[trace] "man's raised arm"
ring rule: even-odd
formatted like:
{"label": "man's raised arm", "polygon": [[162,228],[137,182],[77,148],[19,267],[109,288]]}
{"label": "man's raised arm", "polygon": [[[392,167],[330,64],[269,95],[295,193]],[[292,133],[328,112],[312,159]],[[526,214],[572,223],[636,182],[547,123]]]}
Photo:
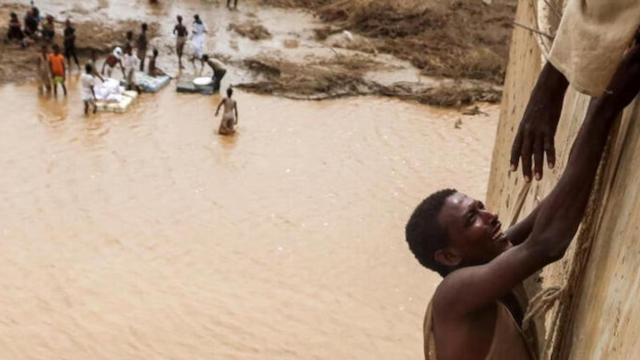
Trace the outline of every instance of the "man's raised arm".
{"label": "man's raised arm", "polygon": [[531,233],[523,243],[506,251],[485,265],[466,267],[451,273],[443,283],[439,301],[449,304],[449,309],[459,315],[474,311],[495,301],[536,271],[550,263],[559,260],[565,253],[582,220],[608,136],[618,115],[635,97],[640,89],[640,46],[636,46],[628,52],[611,80],[607,93],[601,97],[592,99],[587,115],[572,147],[566,167],[557,185],[538,207]]}
{"label": "man's raised arm", "polygon": [[607,91],[602,97],[592,99],[587,115],[572,147],[566,167],[557,184],[541,205],[529,241],[532,246],[540,245],[546,248],[551,247],[553,258],[559,259],[563,256],[581,221],[592,189],[596,174],[606,143],[615,120],[619,114],[637,95],[640,88],[640,46],[635,45],[627,54],[612,77]]}

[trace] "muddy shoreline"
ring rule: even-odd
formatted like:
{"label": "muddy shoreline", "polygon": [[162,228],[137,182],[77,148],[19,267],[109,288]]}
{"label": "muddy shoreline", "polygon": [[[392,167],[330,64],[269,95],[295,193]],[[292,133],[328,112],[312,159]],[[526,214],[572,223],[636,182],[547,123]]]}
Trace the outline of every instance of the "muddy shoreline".
{"label": "muddy shoreline", "polygon": [[358,95],[381,95],[419,102],[424,104],[447,107],[458,107],[478,102],[498,103],[501,97],[501,87],[486,82],[467,80],[444,79],[437,85],[418,82],[400,81],[387,84],[368,79],[365,74],[375,68],[376,64],[370,63],[363,59],[336,56],[335,59],[300,64],[274,59],[246,59],[245,66],[262,75],[265,80],[240,84],[236,87],[262,94],[269,94],[297,100],[319,100]]}
{"label": "muddy shoreline", "polygon": [[300,8],[310,10],[327,25],[317,32],[318,39],[323,40],[328,36],[346,30],[368,38],[368,47],[378,52],[391,54],[401,59],[409,61],[425,75],[482,80],[502,85],[507,60],[516,0],[493,0],[489,1],[469,0],[452,0],[430,1],[407,0],[400,2],[393,2],[382,0],[261,0],[264,4],[289,8]]}
{"label": "muddy shoreline", "polygon": [[[488,28],[482,42],[473,36],[479,23],[504,26],[511,1],[504,1],[488,10],[458,1],[434,8],[415,5],[407,9],[394,8],[373,0],[365,13],[356,7],[361,1],[349,2],[294,0],[262,0],[240,18],[219,29],[211,38],[228,37],[232,54],[214,50],[211,55],[225,62],[233,73],[242,73],[231,80],[231,85],[254,92],[295,99],[317,100],[360,95],[383,95],[437,106],[458,107],[481,101],[493,103],[500,101],[509,30],[499,34],[487,35],[496,29]],[[86,59],[92,49],[103,56],[124,43],[124,35],[127,30],[137,31],[143,21],[150,25],[150,43],[158,48],[166,58],[174,57],[173,38],[159,35],[170,32],[156,21],[158,17],[143,19],[112,19],[92,18],[86,14],[100,9],[73,8],[55,15],[60,22],[70,16],[78,32],[77,49],[81,58]],[[0,83],[20,83],[34,79],[39,46],[22,49],[17,45],[1,42],[0,47]],[[286,7],[302,14],[310,11],[318,20],[308,38],[290,31],[279,37],[255,15],[266,7]],[[9,11],[16,11],[21,19],[28,6],[0,4],[0,32],[5,33]],[[249,41],[257,46],[270,42],[277,46],[263,47],[257,53],[246,54],[237,49],[237,42]],[[479,14],[475,22],[466,21],[468,39],[459,35],[463,14]],[[485,11],[499,10],[488,23]],[[62,24],[57,24],[57,43],[61,43]],[[474,47],[467,43],[472,40],[479,45]],[[435,26],[445,30],[434,31]]]}

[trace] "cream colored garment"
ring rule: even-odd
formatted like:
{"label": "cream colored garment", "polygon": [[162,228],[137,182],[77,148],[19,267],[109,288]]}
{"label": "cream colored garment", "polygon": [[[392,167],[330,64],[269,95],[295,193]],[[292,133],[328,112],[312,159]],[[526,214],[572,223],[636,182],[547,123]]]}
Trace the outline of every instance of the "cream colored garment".
{"label": "cream colored garment", "polygon": [[[509,311],[502,303],[497,302],[497,308],[495,328],[492,343],[485,360],[532,360],[536,358],[531,355],[524,335]],[[431,302],[426,312],[424,322],[424,350],[426,360],[437,360],[435,342],[432,329],[432,321]]]}
{"label": "cream colored garment", "polygon": [[575,89],[592,96],[599,96],[605,91],[607,85],[622,57],[625,50],[630,44],[640,23],[640,0],[568,0],[549,56],[549,61],[564,74]]}

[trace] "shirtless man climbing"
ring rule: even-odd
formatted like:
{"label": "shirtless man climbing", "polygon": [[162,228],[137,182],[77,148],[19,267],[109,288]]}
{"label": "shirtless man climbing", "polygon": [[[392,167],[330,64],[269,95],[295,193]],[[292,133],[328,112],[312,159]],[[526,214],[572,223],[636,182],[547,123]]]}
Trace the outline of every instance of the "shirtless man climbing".
{"label": "shirtless man climbing", "polygon": [[481,202],[455,190],[441,190],[429,196],[415,209],[406,226],[406,236],[410,249],[422,265],[439,273],[444,278],[435,291],[425,318],[425,355],[427,359],[449,360],[538,359],[536,352],[525,340],[521,329],[522,311],[514,300],[513,291],[528,277],[545,266],[562,258],[576,232],[583,217],[608,136],[619,114],[636,96],[640,88],[640,44],[628,51],[611,79],[604,95],[591,101],[586,117],[572,147],[565,170],[553,190],[525,219],[503,232],[498,216],[488,211]]}

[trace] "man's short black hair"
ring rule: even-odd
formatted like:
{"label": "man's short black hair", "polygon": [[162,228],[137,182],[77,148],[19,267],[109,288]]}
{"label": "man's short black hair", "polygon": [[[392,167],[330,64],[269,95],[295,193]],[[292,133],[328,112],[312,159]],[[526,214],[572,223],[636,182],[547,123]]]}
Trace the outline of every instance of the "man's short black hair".
{"label": "man's short black hair", "polygon": [[446,231],[438,221],[438,216],[447,198],[458,190],[453,189],[443,189],[430,195],[418,205],[412,214],[406,226],[405,231],[406,239],[410,249],[419,262],[424,266],[439,273],[443,278],[448,273],[448,269],[443,265],[437,262],[434,257],[436,251],[447,246],[448,242],[448,236]]}

